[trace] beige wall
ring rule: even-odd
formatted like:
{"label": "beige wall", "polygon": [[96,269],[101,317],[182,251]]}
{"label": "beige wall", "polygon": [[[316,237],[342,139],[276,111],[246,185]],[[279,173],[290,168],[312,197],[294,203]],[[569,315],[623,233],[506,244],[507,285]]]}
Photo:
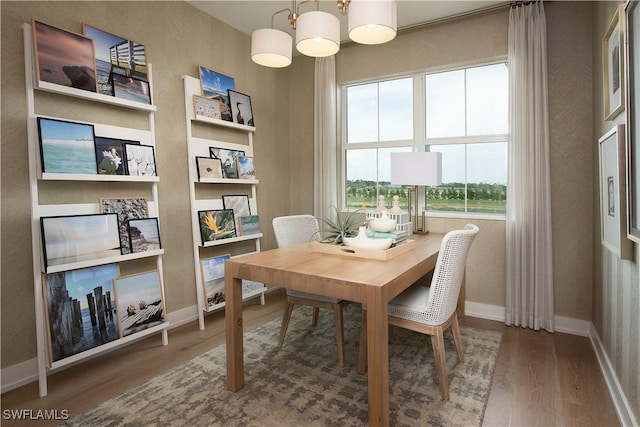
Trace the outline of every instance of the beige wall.
{"label": "beige wall", "polygon": [[[640,282],[638,268],[640,257],[640,246],[634,245],[635,257],[633,261],[621,260],[599,244],[600,227],[598,178],[597,169],[593,175],[594,191],[594,232],[596,239],[594,259],[595,281],[593,289],[593,322],[622,388],[634,413],[636,420],[640,420]],[[603,98],[602,39],[617,8],[623,2],[599,2],[594,6],[593,17],[593,92],[594,96],[593,123],[594,132],[593,145],[595,163],[597,164],[597,139],[618,123],[626,123],[625,113],[615,118],[615,122],[603,120]]]}

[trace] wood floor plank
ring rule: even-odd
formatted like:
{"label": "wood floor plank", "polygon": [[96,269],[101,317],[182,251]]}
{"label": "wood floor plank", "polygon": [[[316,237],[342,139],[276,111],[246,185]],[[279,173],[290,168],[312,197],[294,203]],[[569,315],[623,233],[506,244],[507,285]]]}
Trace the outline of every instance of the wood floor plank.
{"label": "wood floor plank", "polygon": [[[499,322],[466,317],[462,323],[477,328],[501,331],[503,336],[483,426],[619,426],[618,421],[592,347],[588,338],[556,333],[537,332],[517,327],[507,327]],[[224,343],[224,311],[205,316],[205,331],[199,331],[197,321],[169,330],[169,346],[163,347],[159,336],[153,336],[49,376],[49,395],[39,399],[37,383],[32,383],[1,395],[1,409],[49,409],[67,409],[74,415]],[[265,306],[261,306],[257,300],[246,302],[244,309],[244,326],[246,330],[268,321],[282,316],[287,301],[282,290],[267,294]],[[10,421],[2,419],[2,426],[34,426],[43,427],[55,425],[55,421]],[[355,357],[348,358],[346,362],[355,368]]]}

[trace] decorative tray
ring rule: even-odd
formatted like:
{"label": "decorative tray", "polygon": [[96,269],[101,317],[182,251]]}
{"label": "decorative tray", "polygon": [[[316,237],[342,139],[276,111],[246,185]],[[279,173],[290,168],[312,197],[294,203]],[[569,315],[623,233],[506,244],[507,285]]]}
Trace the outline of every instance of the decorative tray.
{"label": "decorative tray", "polygon": [[320,243],[318,242],[312,242],[311,245],[313,251],[323,253],[351,257],[364,258],[382,260],[388,260],[408,251],[412,250],[415,246],[415,240],[407,240],[406,242],[398,246],[383,250],[369,249]]}

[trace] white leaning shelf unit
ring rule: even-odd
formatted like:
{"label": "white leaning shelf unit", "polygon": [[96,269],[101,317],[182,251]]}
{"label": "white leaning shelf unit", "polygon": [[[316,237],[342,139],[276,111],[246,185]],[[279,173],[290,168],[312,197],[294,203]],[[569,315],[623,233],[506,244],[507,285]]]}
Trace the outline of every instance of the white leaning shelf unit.
{"label": "white leaning shelf unit", "polygon": [[[185,94],[186,128],[189,169],[190,195],[192,222],[194,266],[196,279],[199,325],[200,329],[204,330],[205,325],[204,320],[205,313],[212,312],[224,307],[226,303],[222,302],[209,306],[205,295],[203,274],[201,266],[201,250],[207,247],[231,244],[235,242],[246,241],[253,241],[255,245],[255,253],[260,251],[260,239],[264,234],[258,233],[206,242],[203,246],[200,231],[199,211],[223,209],[223,199],[207,199],[197,198],[197,186],[220,185],[239,185],[248,186],[250,190],[249,204],[252,215],[257,215],[257,208],[256,185],[260,182],[256,179],[208,178],[199,178],[196,163],[196,157],[210,157],[210,147],[244,151],[247,156],[253,157],[253,133],[256,127],[195,115],[193,95],[201,95],[200,80],[191,76],[183,75]],[[235,129],[240,132],[246,133],[248,141],[247,145],[194,137],[192,131],[193,122]],[[264,294],[267,289],[262,283],[243,281],[243,301],[257,296],[261,297],[261,305],[265,303]]]}
{"label": "white leaning shelf unit", "polygon": [[[75,99],[81,99],[126,109],[137,114],[148,114],[148,129],[136,129],[93,123],[96,135],[121,139],[138,139],[142,144],[155,146],[155,127],[154,118],[155,106],[132,101],[46,82],[36,82],[35,73],[34,47],[32,36],[31,24],[25,23],[23,27],[25,63],[25,76],[28,114],[27,125],[31,211],[31,225],[35,306],[37,341],[39,393],[41,397],[47,396],[47,372],[77,363],[85,359],[156,333],[161,333],[163,346],[168,344],[168,322],[164,313],[165,320],[160,324],[117,338],[105,343],[54,361],[52,357],[48,357],[48,323],[46,318],[44,296],[45,274],[69,271],[89,267],[105,265],[144,258],[155,257],[160,283],[161,298],[163,302],[165,298],[163,274],[163,249],[127,254],[50,266],[45,265],[43,254],[40,218],[50,216],[84,215],[100,213],[100,203],[66,204],[39,204],[39,187],[41,181],[64,181],[81,188],[83,183],[100,181],[114,182],[114,187],[123,183],[149,183],[153,200],[147,200],[149,217],[158,217],[158,176],[101,175],[58,173],[43,173],[41,165],[37,119],[45,116],[37,114],[35,110],[35,103],[38,93],[45,92],[56,94],[62,103]],[[148,64],[148,76],[151,84],[151,64]],[[46,117],[53,119],[66,119],[55,117]]]}

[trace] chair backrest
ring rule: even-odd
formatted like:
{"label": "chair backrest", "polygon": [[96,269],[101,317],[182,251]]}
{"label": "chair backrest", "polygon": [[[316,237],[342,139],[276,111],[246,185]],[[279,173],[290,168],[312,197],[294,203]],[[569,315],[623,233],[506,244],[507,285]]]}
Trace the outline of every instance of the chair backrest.
{"label": "chair backrest", "polygon": [[291,215],[287,216],[276,217],[272,221],[273,227],[277,243],[280,248],[290,246],[301,243],[307,243],[313,238],[319,238],[318,234],[319,226],[317,219],[312,215]]}
{"label": "chair backrest", "polygon": [[443,238],[438,258],[435,267],[426,308],[427,316],[427,324],[436,326],[445,322],[456,310],[458,297],[465,270],[467,256],[472,243],[479,230],[477,226],[468,223],[462,230],[449,231]]}

